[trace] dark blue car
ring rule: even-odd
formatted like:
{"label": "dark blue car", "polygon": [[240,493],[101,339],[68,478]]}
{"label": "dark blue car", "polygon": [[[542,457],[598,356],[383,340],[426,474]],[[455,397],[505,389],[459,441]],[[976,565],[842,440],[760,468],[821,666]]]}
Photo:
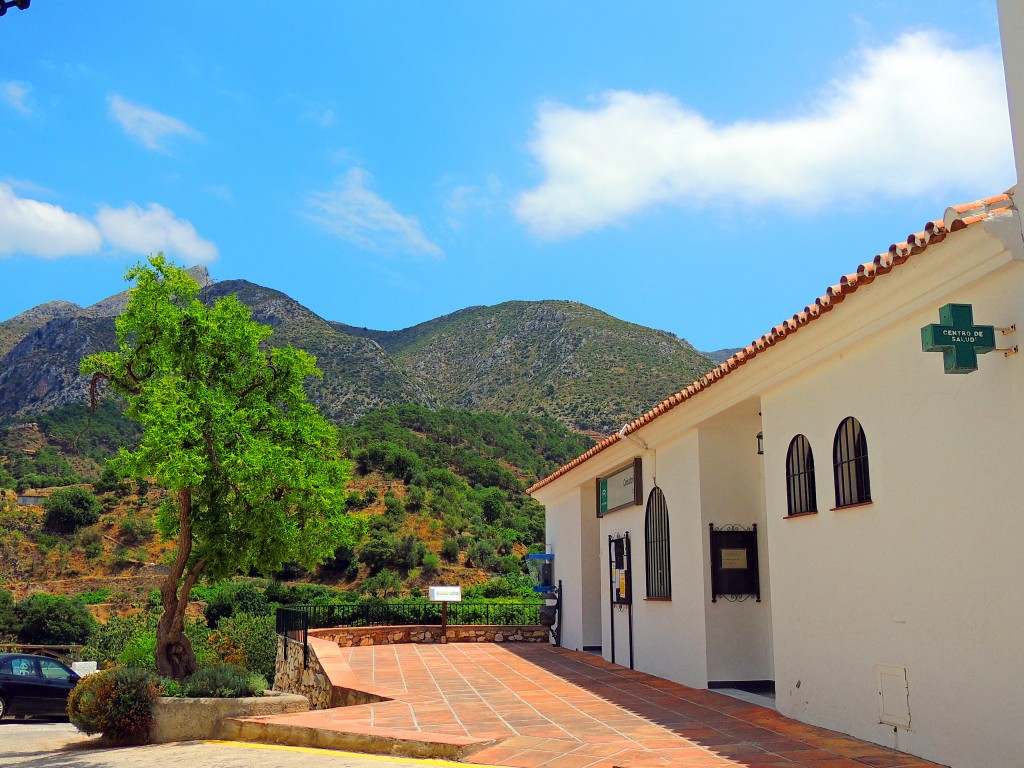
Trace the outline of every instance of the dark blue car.
{"label": "dark blue car", "polygon": [[57,660],[43,656],[14,653],[2,653],[0,657],[0,719],[10,715],[66,715],[68,695],[80,679],[79,675]]}

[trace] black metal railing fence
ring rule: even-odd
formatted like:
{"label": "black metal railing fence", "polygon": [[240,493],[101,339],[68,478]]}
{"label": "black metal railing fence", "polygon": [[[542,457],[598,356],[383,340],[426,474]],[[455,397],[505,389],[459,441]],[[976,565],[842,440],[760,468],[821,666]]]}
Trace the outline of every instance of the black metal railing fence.
{"label": "black metal railing fence", "polygon": [[[278,608],[276,612],[276,635],[303,643],[304,663],[308,660],[308,631],[315,628],[420,625],[442,625],[443,603],[418,603],[375,601],[369,602],[310,605],[295,605]],[[447,604],[447,625],[489,625],[508,626],[540,624],[540,611],[543,603],[493,603],[451,602]],[[287,656],[287,642],[284,650]]]}

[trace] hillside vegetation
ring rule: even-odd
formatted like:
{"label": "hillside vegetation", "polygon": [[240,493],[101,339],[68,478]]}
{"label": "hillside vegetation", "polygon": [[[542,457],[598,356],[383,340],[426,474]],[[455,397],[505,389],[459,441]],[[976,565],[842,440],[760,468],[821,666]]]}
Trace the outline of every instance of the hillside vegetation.
{"label": "hillside vegetation", "polygon": [[[331,585],[350,591],[379,596],[418,595],[430,583],[482,584],[501,576],[515,584],[523,576],[522,555],[543,545],[543,510],[522,489],[592,445],[589,438],[570,432],[554,419],[521,415],[477,414],[407,405],[373,413],[341,431],[341,449],[357,468],[346,503],[350,513],[365,520],[365,535],[356,547],[340,549],[330,561],[311,574],[288,565],[278,578]],[[87,431],[85,407],[71,406],[53,410],[38,421],[0,429],[0,490],[0,526],[0,584],[19,596],[38,589],[60,594],[90,594],[102,589],[121,606],[145,600],[166,566],[171,549],[159,533],[158,513],[165,494],[149,484],[122,481],[105,468],[105,460],[120,445],[131,445],[138,432],[112,403],[95,413]],[[58,525],[43,507],[17,505],[17,491],[52,496],[59,487],[81,484],[99,501],[98,520],[74,528]]]}

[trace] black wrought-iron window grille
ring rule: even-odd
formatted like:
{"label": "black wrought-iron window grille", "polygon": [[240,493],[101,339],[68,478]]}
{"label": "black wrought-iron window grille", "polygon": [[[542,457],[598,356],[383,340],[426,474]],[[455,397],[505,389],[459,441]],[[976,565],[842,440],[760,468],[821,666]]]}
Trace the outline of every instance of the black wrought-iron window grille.
{"label": "black wrought-iron window grille", "polygon": [[787,453],[786,466],[787,492],[787,513],[789,516],[817,511],[815,475],[813,453],[808,439],[803,434],[798,434],[792,439]]}
{"label": "black wrought-iron window grille", "polygon": [[868,460],[868,448],[865,434],[859,421],[852,417],[847,417],[840,423],[835,436],[833,452],[836,508],[871,502]]}
{"label": "black wrought-iron window grille", "polygon": [[646,589],[648,598],[665,599],[671,598],[670,542],[668,508],[663,492],[656,485],[648,496],[645,523],[646,565]]}

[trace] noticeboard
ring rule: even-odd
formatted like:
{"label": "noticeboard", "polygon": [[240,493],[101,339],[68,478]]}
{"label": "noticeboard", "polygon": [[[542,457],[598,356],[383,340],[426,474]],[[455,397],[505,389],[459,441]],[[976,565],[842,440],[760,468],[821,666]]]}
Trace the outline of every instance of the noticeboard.
{"label": "noticeboard", "polygon": [[637,457],[629,464],[606,476],[597,478],[597,516],[601,517],[610,512],[629,506],[637,506],[643,504],[642,462],[641,458]]}
{"label": "noticeboard", "polygon": [[716,602],[720,596],[730,600],[741,600],[753,595],[760,602],[759,570],[757,544],[757,527],[755,523],[749,531],[733,524],[716,530],[713,523],[709,525],[710,535],[711,573],[712,602]]}

